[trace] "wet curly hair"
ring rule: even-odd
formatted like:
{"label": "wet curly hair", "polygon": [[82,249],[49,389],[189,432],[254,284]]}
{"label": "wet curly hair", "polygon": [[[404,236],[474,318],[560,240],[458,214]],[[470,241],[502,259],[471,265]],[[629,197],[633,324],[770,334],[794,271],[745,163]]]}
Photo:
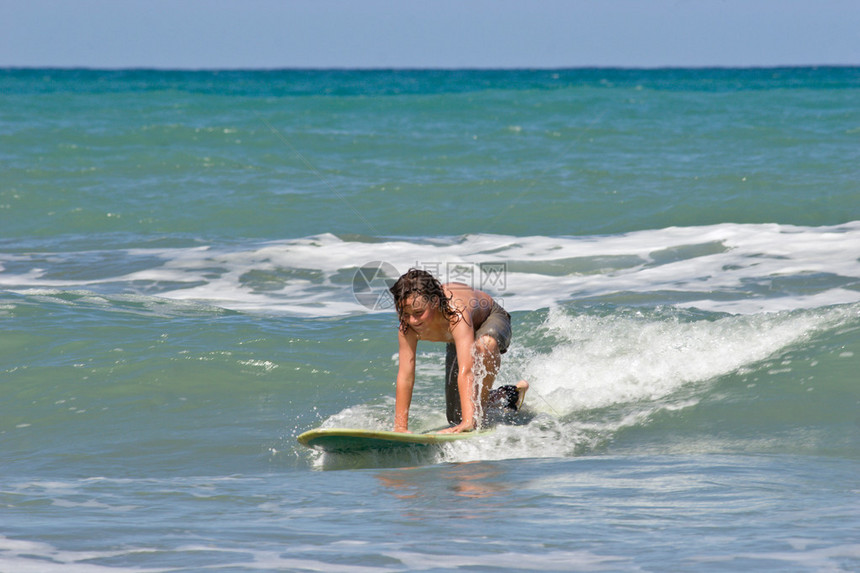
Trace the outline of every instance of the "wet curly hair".
{"label": "wet curly hair", "polygon": [[412,268],[398,279],[389,289],[394,299],[394,303],[400,320],[400,330],[405,334],[409,328],[403,315],[403,306],[408,298],[413,295],[422,297],[428,300],[430,304],[436,304],[445,317],[449,320],[455,319],[459,320],[460,313],[452,308],[441,284],[432,274],[423,270]]}

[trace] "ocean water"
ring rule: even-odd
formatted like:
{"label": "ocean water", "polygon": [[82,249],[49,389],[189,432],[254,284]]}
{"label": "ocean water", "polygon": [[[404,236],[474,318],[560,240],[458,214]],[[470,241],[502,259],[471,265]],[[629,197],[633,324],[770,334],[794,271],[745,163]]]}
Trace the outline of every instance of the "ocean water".
{"label": "ocean water", "polygon": [[[205,72],[0,69],[0,572],[382,571],[858,571],[860,560],[860,68],[736,70],[332,71]],[[320,425],[387,429],[392,425],[397,321],[384,292],[385,279],[414,266],[488,290],[512,312],[515,334],[497,383],[532,382],[520,420],[489,435],[427,451],[324,455],[297,445],[297,434]],[[411,426],[417,431],[443,425],[443,346],[421,345]]]}

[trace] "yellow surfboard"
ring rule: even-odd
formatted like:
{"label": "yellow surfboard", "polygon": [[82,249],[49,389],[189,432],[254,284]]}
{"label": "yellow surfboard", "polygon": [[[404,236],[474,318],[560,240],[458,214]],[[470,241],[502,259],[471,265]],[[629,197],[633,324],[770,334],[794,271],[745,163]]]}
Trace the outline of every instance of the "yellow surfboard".
{"label": "yellow surfboard", "polygon": [[415,434],[387,431],[347,428],[318,428],[300,434],[297,439],[299,443],[305,446],[327,452],[338,452],[338,453],[410,447],[425,447],[436,446],[455,441],[489,435],[494,430],[488,429],[457,434],[421,433]]}

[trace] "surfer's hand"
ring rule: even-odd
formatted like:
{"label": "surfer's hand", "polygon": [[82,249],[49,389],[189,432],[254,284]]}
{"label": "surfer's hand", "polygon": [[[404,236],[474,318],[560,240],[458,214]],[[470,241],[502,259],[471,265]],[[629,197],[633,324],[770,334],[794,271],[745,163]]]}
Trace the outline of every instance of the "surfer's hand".
{"label": "surfer's hand", "polygon": [[440,434],[459,433],[467,432],[475,430],[473,422],[461,422],[460,424],[444,429],[439,432]]}

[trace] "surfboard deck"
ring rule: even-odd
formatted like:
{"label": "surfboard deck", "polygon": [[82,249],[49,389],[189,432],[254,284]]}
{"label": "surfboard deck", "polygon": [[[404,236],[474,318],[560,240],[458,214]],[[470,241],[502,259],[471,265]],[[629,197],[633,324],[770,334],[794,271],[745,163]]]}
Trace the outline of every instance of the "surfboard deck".
{"label": "surfboard deck", "polygon": [[301,433],[297,438],[298,442],[304,446],[329,452],[356,452],[368,450],[436,446],[455,441],[486,435],[494,431],[491,429],[455,434],[422,433],[414,434],[396,432],[349,428],[319,428]]}

